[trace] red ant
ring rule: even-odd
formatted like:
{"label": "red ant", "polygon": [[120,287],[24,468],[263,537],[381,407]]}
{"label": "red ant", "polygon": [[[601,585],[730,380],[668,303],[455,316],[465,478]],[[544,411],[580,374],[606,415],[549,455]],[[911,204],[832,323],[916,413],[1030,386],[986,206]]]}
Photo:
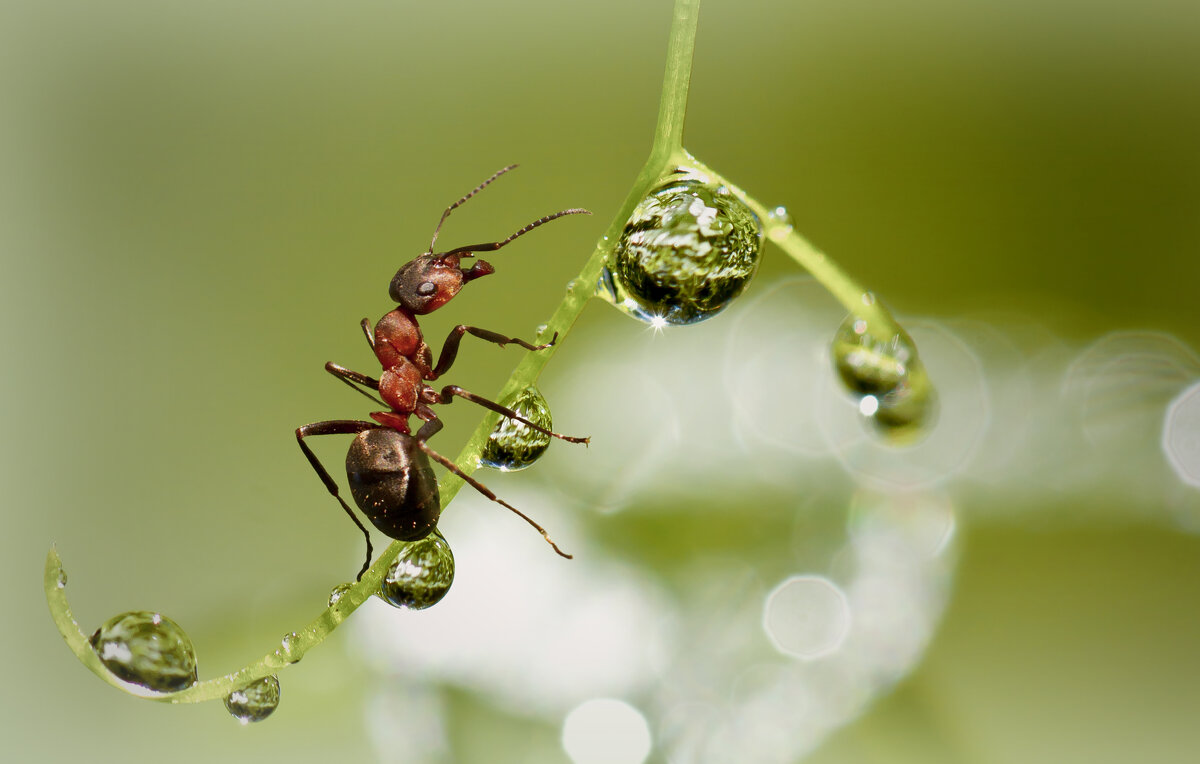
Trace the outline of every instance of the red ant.
{"label": "red ant", "polygon": [[[383,370],[379,380],[329,362],[325,369],[355,390],[390,410],[371,412],[372,421],[334,420],[306,424],[295,431],[299,446],[328,490],[367,539],[366,560],[357,578],[361,579],[371,563],[372,549],[369,533],[339,494],[337,484],[303,439],[311,435],[356,434],[345,460],[352,497],[365,516],[387,537],[404,541],[420,540],[435,530],[441,512],[438,485],[428,458],[436,460],[485,496],[516,513],[541,533],[559,555],[570,558],[535,521],[498,497],[448,459],[430,448],[426,441],[444,426],[430,406],[451,403],[455,395],[522,423],[542,433],[571,442],[588,443],[588,438],[569,437],[546,430],[511,410],[451,384],[438,391],[425,382],[439,378],[453,364],[464,333],[503,346],[511,342],[533,352],[550,347],[557,340],[557,332],[547,344],[538,345],[463,324],[452,328],[435,365],[416,318],[438,309],[455,296],[465,283],[494,272],[493,266],[479,259],[469,268],[460,268],[460,259],[478,252],[497,250],[535,228],[565,215],[592,213],[583,209],[568,209],[537,219],[501,241],[466,246],[439,253],[433,252],[442,225],[451,212],[516,165],[504,167],[446,209],[436,227],[428,250],[401,267],[391,281],[390,298],[399,305],[380,319],[372,330],[368,318],[360,324]],[[424,423],[413,436],[409,426],[409,417],[415,415]]]}

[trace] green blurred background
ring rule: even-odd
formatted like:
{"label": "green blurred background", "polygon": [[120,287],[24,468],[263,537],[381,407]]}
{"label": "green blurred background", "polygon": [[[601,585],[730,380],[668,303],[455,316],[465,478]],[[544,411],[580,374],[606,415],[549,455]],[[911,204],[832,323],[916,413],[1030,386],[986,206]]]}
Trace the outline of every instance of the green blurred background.
{"label": "green blurred background", "polygon": [[[356,570],[360,542],[290,442],[299,423],[363,415],[361,404],[320,370],[327,359],[370,371],[357,320],[387,311],[386,284],[397,266],[423,248],[442,208],[494,169],[514,161],[524,166],[449,221],[443,243],[489,240],[555,208],[585,206],[597,216],[555,223],[493,261],[499,270],[422,325],[433,339],[460,321],[528,336],[553,308],[626,193],[650,146],[670,15],[669,3],[259,3],[41,2],[0,4],[0,343],[4,350],[3,572],[15,597],[4,633],[1,729],[5,760],[387,760],[363,730],[372,672],[342,634],[282,676],[284,703],[271,721],[243,730],[218,705],[172,708],[130,699],[95,680],[61,646],[39,592],[44,554],[53,541],[65,560],[77,616],[87,629],[122,609],[160,608],[193,634],[204,674],[237,668],[316,613],[328,589]],[[903,314],[1037,324],[1065,354],[1114,330],[1159,330],[1200,346],[1200,7],[1194,1],[811,3],[707,0],[702,8],[686,137],[687,148],[765,202],[788,204],[798,229]],[[805,760],[816,762],[1193,762],[1200,739],[1200,542],[1157,511],[1126,510],[1124,493],[1036,490],[1007,507],[984,482],[957,487],[958,557],[951,598],[923,662]],[[554,725],[455,691],[445,721],[459,761],[564,761]],[[636,565],[661,555],[685,567],[691,544],[744,531],[692,496],[645,523],[632,511],[583,522]],[[683,330],[652,339],[637,325],[597,302],[546,373],[547,387],[596,351],[618,370],[651,341],[666,349]],[[517,356],[473,345],[455,368],[454,382],[491,395]],[[463,403],[448,410],[440,448],[453,454],[479,417]],[[772,248],[747,299],[797,268]],[[537,489],[538,476],[490,476],[498,493]],[[502,524],[510,518],[473,511],[461,521]],[[595,424],[576,415],[560,429],[590,433]],[[744,501],[786,505],[777,488]],[[732,553],[756,557],[754,543],[734,543]],[[336,466],[344,443],[320,450]],[[684,531],[692,512],[711,525]],[[514,554],[546,554],[533,540]]]}

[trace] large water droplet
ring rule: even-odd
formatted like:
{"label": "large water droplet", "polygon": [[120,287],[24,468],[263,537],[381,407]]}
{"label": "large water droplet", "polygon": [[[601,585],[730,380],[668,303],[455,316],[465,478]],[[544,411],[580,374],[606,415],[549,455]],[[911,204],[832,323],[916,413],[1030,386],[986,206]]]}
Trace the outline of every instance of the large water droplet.
{"label": "large water droplet", "polygon": [[382,599],[395,607],[416,610],[428,608],[440,601],[447,593],[453,582],[455,565],[452,550],[443,536],[436,531],[423,539],[409,543],[390,567],[382,583],[379,595]]}
{"label": "large water droplet", "polygon": [[836,369],[844,384],[852,391],[862,395],[883,396],[893,391],[908,378],[912,363],[916,358],[916,349],[911,339],[901,330],[887,336],[879,337],[871,331],[866,319],[851,314],[843,323],[833,341],[833,357]]}
{"label": "large water droplet", "polygon": [[599,293],[619,308],[648,323],[684,325],[704,320],[718,313],[745,289],[758,267],[763,232],[755,214],[724,187],[715,188],[696,176],[675,179],[649,193],[635,208],[600,279]]}
{"label": "large water droplet", "polygon": [[[503,471],[514,471],[524,469],[532,465],[548,448],[551,437],[534,429],[523,423],[506,417],[502,417],[484,445],[480,458],[482,464]],[[551,414],[545,398],[535,386],[531,385],[503,404],[527,419],[548,430],[553,428]]]}
{"label": "large water droplet", "polygon": [[273,713],[278,706],[280,698],[280,686],[276,676],[271,675],[233,692],[224,699],[224,704],[232,716],[243,724],[247,724],[264,720]]}
{"label": "large water droplet", "polygon": [[90,638],[91,644],[106,667],[121,680],[144,687],[155,692],[174,692],[186,689],[197,682],[197,663],[194,648],[188,636],[174,621],[157,613],[142,611],[133,611],[116,616],[104,623]]}

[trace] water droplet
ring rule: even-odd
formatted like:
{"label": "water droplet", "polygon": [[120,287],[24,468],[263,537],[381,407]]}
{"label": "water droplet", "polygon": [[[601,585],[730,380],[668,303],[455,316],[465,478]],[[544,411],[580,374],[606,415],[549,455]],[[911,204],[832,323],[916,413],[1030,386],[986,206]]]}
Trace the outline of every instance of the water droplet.
{"label": "water droplet", "polygon": [[769,226],[769,235],[772,240],[777,242],[782,240],[792,233],[793,229],[793,221],[791,216],[785,206],[777,206],[768,213],[769,221],[773,224]]}
{"label": "water droplet", "polygon": [[572,279],[567,282],[566,287],[566,291],[570,292],[574,288],[576,284],[577,279]]}
{"label": "water droplet", "polygon": [[280,698],[280,687],[276,676],[271,675],[233,692],[224,699],[224,704],[232,716],[243,724],[262,721],[272,714],[278,706]]}
{"label": "water droplet", "polygon": [[843,382],[851,391],[863,395],[883,396],[894,390],[908,378],[912,364],[916,358],[916,349],[911,339],[903,330],[882,338],[871,332],[867,320],[852,314],[843,322],[833,340],[833,357],[836,369]]}
{"label": "water droplet", "polygon": [[[503,471],[514,471],[524,469],[532,465],[548,448],[551,437],[535,430],[524,423],[502,416],[483,447],[480,457],[481,464]],[[525,418],[548,430],[552,428],[551,413],[545,398],[535,386],[531,385],[503,404]]]}
{"label": "water droplet", "polygon": [[331,607],[339,602],[347,591],[352,588],[353,584],[348,582],[337,585],[333,588],[328,599],[328,605]]}
{"label": "water droplet", "polygon": [[379,595],[383,600],[398,608],[417,610],[428,608],[440,601],[452,586],[455,565],[452,550],[441,533],[436,531],[423,539],[409,543],[390,567],[382,583]]}
{"label": "water droplet", "polygon": [[600,279],[598,294],[629,314],[644,321],[684,325],[704,320],[718,313],[745,289],[758,267],[763,232],[755,214],[726,189],[714,188],[697,177],[684,177],[671,181],[648,194],[635,208]]}
{"label": "water droplet", "polygon": [[549,328],[547,324],[543,323],[536,327],[536,338],[541,338],[547,333]]}
{"label": "water droplet", "polygon": [[296,632],[292,632],[282,637],[279,653],[288,663],[295,663],[299,661],[302,656],[298,652],[298,647],[300,639],[300,635]]}
{"label": "water droplet", "polygon": [[186,689],[197,682],[197,663],[194,648],[188,636],[174,621],[159,614],[145,611],[134,611],[115,616],[103,624],[90,638],[91,644],[106,667],[121,680],[158,692],[174,692]]}

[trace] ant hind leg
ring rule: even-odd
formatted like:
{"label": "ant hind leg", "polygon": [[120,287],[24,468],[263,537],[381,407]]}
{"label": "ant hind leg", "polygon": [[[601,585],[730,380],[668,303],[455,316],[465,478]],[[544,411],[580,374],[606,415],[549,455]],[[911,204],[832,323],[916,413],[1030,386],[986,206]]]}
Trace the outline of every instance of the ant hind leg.
{"label": "ant hind leg", "polygon": [[440,394],[440,403],[449,405],[456,396],[477,404],[508,418],[522,423],[543,434],[569,442],[587,444],[591,441],[589,437],[580,437],[563,435],[544,428],[520,415],[515,411],[490,400],[483,398],[455,385],[448,385],[443,388]]}
{"label": "ant hind leg", "polygon": [[304,454],[330,494],[336,499],[346,513],[363,534],[366,541],[366,559],[355,580],[360,580],[369,567],[373,554],[373,550],[369,533],[365,527],[342,498],[337,484],[315,454],[304,441],[305,437],[333,434],[356,434],[379,427],[375,423],[352,420],[331,420],[300,426],[295,432],[298,443]]}
{"label": "ant hind leg", "polygon": [[470,485],[482,495],[508,509],[520,517],[541,534],[558,555],[571,560],[572,555],[563,551],[553,540],[545,529],[527,515],[501,499],[483,484],[462,470],[451,460],[432,449],[427,443],[427,439],[441,430],[443,425],[440,419],[433,417],[422,426],[414,437],[415,442],[424,453]]}

